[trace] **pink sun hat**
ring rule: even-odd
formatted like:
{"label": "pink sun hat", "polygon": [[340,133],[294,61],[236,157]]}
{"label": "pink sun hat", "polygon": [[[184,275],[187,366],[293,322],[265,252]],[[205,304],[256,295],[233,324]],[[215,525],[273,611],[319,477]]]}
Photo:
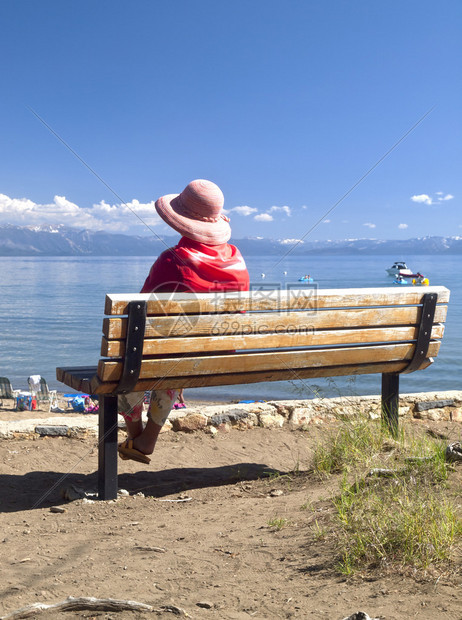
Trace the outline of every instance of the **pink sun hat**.
{"label": "pink sun hat", "polygon": [[184,236],[196,241],[211,245],[219,245],[227,242],[232,234],[228,219],[222,212],[224,203],[224,197],[222,192],[216,184],[207,180],[199,179],[190,182],[180,194],[170,194],[160,197],[155,204],[156,211],[164,221],[175,230]]}

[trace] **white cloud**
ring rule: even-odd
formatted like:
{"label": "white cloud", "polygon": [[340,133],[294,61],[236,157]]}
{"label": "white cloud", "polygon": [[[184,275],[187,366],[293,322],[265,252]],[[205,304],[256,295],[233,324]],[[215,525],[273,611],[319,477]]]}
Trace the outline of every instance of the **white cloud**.
{"label": "white cloud", "polygon": [[376,224],[367,222],[362,225],[364,226],[372,229],[376,228]]}
{"label": "white cloud", "polygon": [[257,212],[257,209],[253,207],[247,206],[236,206],[229,210],[228,212],[234,212],[238,214],[239,215],[246,216],[246,217],[252,214],[253,213]]}
{"label": "white cloud", "polygon": [[326,219],[321,223],[327,224],[331,222],[331,221],[330,219]]}
{"label": "white cloud", "polygon": [[408,224],[404,223],[400,223],[398,226],[399,229],[406,229],[408,228]]}
{"label": "white cloud", "polygon": [[284,206],[280,207],[276,206],[272,206],[269,210],[268,212],[271,213],[283,211],[287,216],[291,216],[291,210],[289,206]]}
{"label": "white cloud", "polygon": [[455,197],[451,194],[444,194],[444,192],[439,192],[435,192],[436,199],[434,199],[430,196],[426,194],[415,195],[410,198],[414,202],[421,203],[429,205],[435,204],[435,202],[440,202],[450,200]]}
{"label": "white cloud", "polygon": [[273,216],[268,213],[263,213],[255,216],[254,215],[254,220],[257,221],[264,222],[268,222],[273,221]]}
{"label": "white cloud", "polygon": [[422,195],[415,195],[411,197],[411,201],[418,203],[422,203],[430,205],[432,204],[432,200],[429,195],[424,194],[420,194]]}
{"label": "white cloud", "polygon": [[154,202],[142,203],[135,199],[125,204],[117,204],[111,205],[103,201],[90,207],[81,207],[62,196],[55,196],[53,202],[44,204],[34,202],[26,198],[12,198],[0,193],[0,224],[10,224],[22,226],[53,225],[62,225],[82,229],[116,231],[123,232],[141,223],[139,217],[150,226],[154,226],[163,222],[155,211]]}

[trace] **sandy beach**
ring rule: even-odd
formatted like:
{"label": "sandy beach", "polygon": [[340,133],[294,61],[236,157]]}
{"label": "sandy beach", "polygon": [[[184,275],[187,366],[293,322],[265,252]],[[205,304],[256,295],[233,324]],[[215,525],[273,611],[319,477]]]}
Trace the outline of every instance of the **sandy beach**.
{"label": "sandy beach", "polygon": [[[246,430],[224,427],[213,435],[208,432],[163,432],[151,465],[119,462],[119,485],[125,493],[114,502],[94,502],[90,494],[95,490],[97,459],[96,434],[88,432],[72,437],[44,437],[21,435],[0,441],[1,483],[0,512],[2,554],[0,616],[34,603],[56,604],[70,596],[124,599],[152,605],[159,617],[172,617],[172,613],[194,618],[321,618],[340,620],[359,610],[389,620],[407,617],[427,618],[461,618],[460,577],[457,571],[421,574],[376,569],[346,580],[336,569],[338,559],[335,538],[319,535],[331,508],[331,499],[338,490],[340,475],[321,480],[310,472],[313,447],[338,423],[327,419],[322,423],[313,423],[301,430],[285,425],[279,428],[251,427]],[[421,433],[431,429],[453,439],[461,439],[461,422],[422,420],[406,421]],[[67,616],[83,618],[142,618],[153,613],[138,611],[72,611]],[[71,502],[63,499],[66,488],[87,495]],[[62,611],[45,611],[32,617],[62,618]],[[0,413],[1,421],[13,414],[4,407]],[[461,484],[460,468],[451,484]],[[49,417],[43,409],[33,415]],[[20,418],[29,415],[33,412],[20,412]]]}

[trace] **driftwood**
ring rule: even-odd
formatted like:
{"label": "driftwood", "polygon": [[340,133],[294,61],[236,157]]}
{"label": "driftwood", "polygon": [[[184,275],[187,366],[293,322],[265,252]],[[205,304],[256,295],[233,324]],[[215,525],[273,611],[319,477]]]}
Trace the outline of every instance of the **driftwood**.
{"label": "driftwood", "polygon": [[158,611],[151,606],[146,604],[133,601],[107,598],[100,599],[92,597],[68,597],[67,599],[58,603],[49,605],[42,603],[35,603],[17,610],[1,617],[0,620],[17,620],[25,618],[35,617],[39,613],[43,611],[74,611],[81,610],[104,611],[142,611],[151,612]]}
{"label": "driftwood", "polygon": [[450,462],[462,462],[462,447],[460,442],[456,441],[448,445],[445,452],[445,459]]}

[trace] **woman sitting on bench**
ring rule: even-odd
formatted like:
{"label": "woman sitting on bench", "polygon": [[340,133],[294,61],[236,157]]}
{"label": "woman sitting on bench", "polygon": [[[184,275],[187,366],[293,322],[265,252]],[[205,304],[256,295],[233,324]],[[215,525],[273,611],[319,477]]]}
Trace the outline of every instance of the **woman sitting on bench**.
{"label": "woman sitting on bench", "polygon": [[[158,199],[155,204],[157,212],[166,223],[182,235],[178,245],[163,252],[154,263],[140,293],[188,292],[192,293],[238,291],[247,291],[249,287],[249,277],[243,257],[236,247],[227,243],[231,235],[229,220],[222,212],[224,201],[223,194],[218,186],[208,180],[194,180],[179,194],[169,194]],[[126,421],[128,438],[118,446],[119,456],[125,460],[129,459],[148,464],[159,434],[178,396],[179,390],[158,390],[152,392],[147,424],[143,429],[141,417],[144,393],[135,393],[119,396],[117,408]]]}

